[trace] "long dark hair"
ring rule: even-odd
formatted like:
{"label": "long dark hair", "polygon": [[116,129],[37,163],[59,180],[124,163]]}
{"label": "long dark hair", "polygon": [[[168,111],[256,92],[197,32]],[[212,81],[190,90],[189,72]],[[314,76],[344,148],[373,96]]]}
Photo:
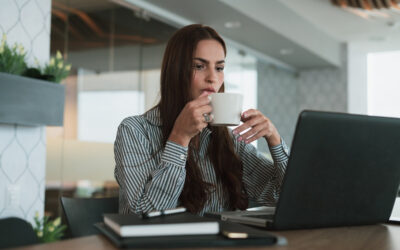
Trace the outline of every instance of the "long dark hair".
{"label": "long dark hair", "polygon": [[[174,125],[175,121],[187,102],[191,101],[190,90],[191,86],[193,55],[199,41],[203,40],[212,39],[217,41],[222,45],[226,56],[226,48],[225,43],[215,30],[210,27],[198,24],[193,24],[182,28],[175,33],[168,42],[163,59],[161,71],[161,99],[158,106],[162,123],[163,145],[165,146]],[[248,205],[248,200],[242,183],[243,169],[242,163],[234,150],[233,140],[226,127],[210,127],[211,131],[211,140],[207,150],[208,157],[213,164],[218,183],[222,184],[223,189],[226,199],[228,208],[233,209],[245,209]],[[180,196],[180,200],[183,206],[193,213],[197,213],[201,211],[215,188],[212,184],[203,181],[200,169],[197,162],[196,152],[192,139],[189,146],[188,158],[186,164],[186,178],[184,187]],[[224,92],[224,86],[223,84],[219,92]]]}

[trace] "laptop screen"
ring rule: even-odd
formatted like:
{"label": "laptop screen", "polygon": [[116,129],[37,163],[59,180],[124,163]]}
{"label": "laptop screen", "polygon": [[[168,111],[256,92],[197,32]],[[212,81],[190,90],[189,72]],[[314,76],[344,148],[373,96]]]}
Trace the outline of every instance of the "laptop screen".
{"label": "laptop screen", "polygon": [[400,119],[336,113],[311,111],[303,111],[300,115],[297,124],[290,157],[276,212],[274,224],[276,228],[301,228],[369,224],[388,221],[391,213],[398,188],[400,177]]}

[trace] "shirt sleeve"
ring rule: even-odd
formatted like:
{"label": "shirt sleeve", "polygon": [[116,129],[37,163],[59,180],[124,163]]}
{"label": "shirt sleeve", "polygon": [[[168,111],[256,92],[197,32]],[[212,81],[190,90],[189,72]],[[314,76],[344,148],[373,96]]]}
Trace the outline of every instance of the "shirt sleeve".
{"label": "shirt sleeve", "polygon": [[256,201],[258,203],[268,206],[275,206],[279,196],[283,179],[288,161],[289,150],[282,138],[281,140],[281,144],[271,147],[270,150],[273,161],[270,160],[260,152],[251,144],[246,144],[242,141],[238,143],[235,139],[239,154],[243,164],[243,181],[245,189],[250,200]]}
{"label": "shirt sleeve", "polygon": [[186,173],[185,167],[187,155],[187,148],[177,144],[168,141],[165,146],[160,152],[153,152],[149,139],[147,138],[145,129],[140,126],[135,126],[131,124],[127,124],[121,123],[118,129],[116,140],[114,144],[114,150],[116,166],[114,171],[115,177],[120,186],[120,196],[120,200],[127,202],[128,211],[121,211],[124,213],[137,213],[146,212],[156,209],[158,210],[176,207],[184,185]]}

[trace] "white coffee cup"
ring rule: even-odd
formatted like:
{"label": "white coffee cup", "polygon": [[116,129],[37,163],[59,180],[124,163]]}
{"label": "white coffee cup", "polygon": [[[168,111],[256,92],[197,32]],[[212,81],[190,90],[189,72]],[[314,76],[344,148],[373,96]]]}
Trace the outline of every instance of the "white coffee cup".
{"label": "white coffee cup", "polygon": [[213,116],[213,120],[210,123],[210,125],[215,126],[234,126],[239,125],[241,116],[243,100],[243,96],[241,94],[233,93],[214,93],[208,96],[211,100],[210,105],[212,106],[212,110],[211,115]]}

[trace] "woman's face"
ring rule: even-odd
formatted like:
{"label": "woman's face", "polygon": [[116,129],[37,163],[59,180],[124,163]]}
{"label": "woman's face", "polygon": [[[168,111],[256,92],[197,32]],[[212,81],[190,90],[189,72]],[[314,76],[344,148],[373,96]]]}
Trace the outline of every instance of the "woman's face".
{"label": "woman's face", "polygon": [[194,53],[192,64],[193,68],[192,72],[191,91],[191,95],[192,99],[196,98],[205,92],[212,93],[218,92],[222,85],[224,81],[224,73],[225,55],[224,50],[222,46],[219,42],[215,40],[210,39],[208,40],[203,40],[199,42]]}

